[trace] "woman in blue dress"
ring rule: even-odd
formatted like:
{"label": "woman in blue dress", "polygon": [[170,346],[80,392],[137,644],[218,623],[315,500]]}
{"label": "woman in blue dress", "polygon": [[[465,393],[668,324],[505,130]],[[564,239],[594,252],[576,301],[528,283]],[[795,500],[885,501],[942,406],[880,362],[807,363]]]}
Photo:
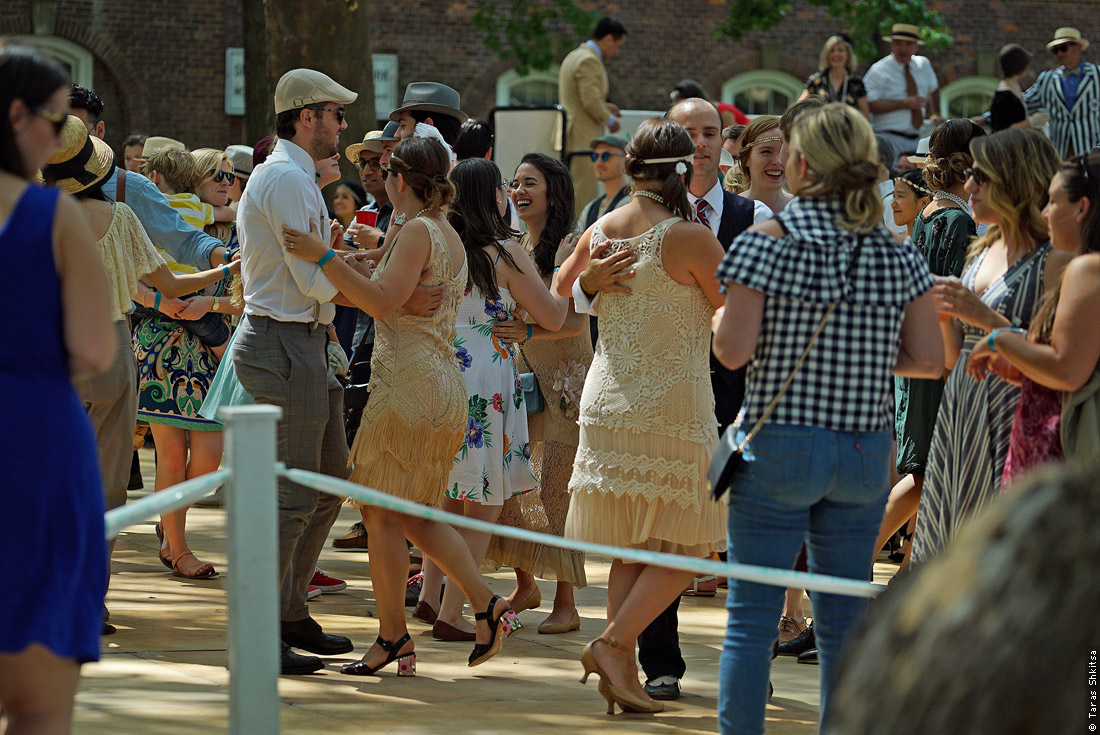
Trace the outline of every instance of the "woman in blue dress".
{"label": "woman in blue dress", "polygon": [[[56,191],[30,183],[60,141],[58,136],[67,117],[69,83],[63,70],[36,52],[10,44],[0,52],[0,245],[14,271],[0,295],[0,308],[13,317],[34,310],[34,318],[9,318],[0,323],[0,401],[7,419],[0,422],[0,527],[0,587],[7,591],[0,607],[0,708],[7,719],[7,734],[63,735],[69,732],[80,663],[97,660],[107,577],[103,495],[95,442],[89,419],[71,383],[73,377],[107,371],[114,361],[116,342],[110,316],[107,280],[86,219],[78,203]],[[63,441],[41,442],[46,435],[63,437]]]}

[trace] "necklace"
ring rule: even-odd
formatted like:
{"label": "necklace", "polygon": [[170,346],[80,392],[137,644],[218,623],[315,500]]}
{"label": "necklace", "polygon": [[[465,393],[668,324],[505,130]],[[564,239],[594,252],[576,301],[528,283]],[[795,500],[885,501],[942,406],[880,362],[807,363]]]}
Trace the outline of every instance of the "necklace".
{"label": "necklace", "polygon": [[415,219],[420,217],[422,215],[429,211],[430,208],[426,207],[416,213],[411,219]]}
{"label": "necklace", "polygon": [[652,200],[667,208],[668,206],[664,199],[660,195],[650,191],[644,190],[634,190],[631,195],[635,197],[641,196]]}
{"label": "necklace", "polygon": [[965,211],[970,212],[968,202],[960,197],[949,192],[945,191],[938,191],[933,193],[933,200],[948,200],[956,204]]}

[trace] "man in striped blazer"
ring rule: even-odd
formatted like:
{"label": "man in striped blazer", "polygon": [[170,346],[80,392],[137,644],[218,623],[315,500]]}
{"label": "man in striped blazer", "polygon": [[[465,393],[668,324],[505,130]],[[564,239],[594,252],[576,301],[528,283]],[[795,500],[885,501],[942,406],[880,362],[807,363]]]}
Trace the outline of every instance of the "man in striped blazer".
{"label": "man in striped blazer", "polygon": [[1082,60],[1082,52],[1090,46],[1077,29],[1063,26],[1055,32],[1055,38],[1046,46],[1062,64],[1059,68],[1042,72],[1036,82],[1023,94],[1030,113],[1040,109],[1046,109],[1051,117],[1049,130],[1052,141],[1063,158],[1086,154],[1100,143],[1100,66]]}

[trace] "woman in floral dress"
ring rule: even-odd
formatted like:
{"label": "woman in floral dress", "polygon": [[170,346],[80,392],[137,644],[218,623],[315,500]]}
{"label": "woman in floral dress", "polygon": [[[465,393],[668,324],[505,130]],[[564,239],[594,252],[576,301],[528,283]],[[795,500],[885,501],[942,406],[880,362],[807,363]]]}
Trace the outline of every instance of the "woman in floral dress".
{"label": "woman in floral dress", "polygon": [[[531,470],[526,408],[515,359],[515,345],[505,343],[492,333],[494,325],[523,309],[545,330],[559,329],[567,312],[566,300],[553,297],[539,277],[536,267],[504,220],[498,203],[502,176],[494,163],[485,159],[470,159],[456,166],[450,177],[458,193],[447,217],[465,245],[470,278],[457,314],[455,347],[469,399],[465,433],[448,480],[443,510],[495,523],[507,499],[533,490],[538,484]],[[474,640],[474,627],[461,616],[464,599],[456,585],[451,585],[439,603],[441,572],[429,558],[425,566],[425,583],[414,616],[433,623],[433,636],[443,640]],[[475,561],[481,562],[491,535],[486,532],[459,529]]]}

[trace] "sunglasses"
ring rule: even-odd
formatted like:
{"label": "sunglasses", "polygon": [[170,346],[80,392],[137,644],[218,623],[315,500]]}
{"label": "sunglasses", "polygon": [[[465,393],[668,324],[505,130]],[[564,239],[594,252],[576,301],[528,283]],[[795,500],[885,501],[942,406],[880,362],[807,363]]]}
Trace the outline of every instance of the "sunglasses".
{"label": "sunglasses", "polygon": [[307,106],[306,109],[308,109],[319,112],[331,112],[335,114],[338,123],[344,123],[346,111],[343,107],[337,108],[330,108],[315,106]]}
{"label": "sunglasses", "polygon": [[388,176],[393,172],[392,168],[388,165],[379,165],[378,169],[380,174],[380,177],[383,181],[387,180]]}
{"label": "sunglasses", "polygon": [[210,174],[214,183],[220,183],[225,182],[232,186],[237,178],[235,174],[218,169],[219,170],[211,170]]}
{"label": "sunglasses", "polygon": [[369,169],[372,171],[378,172],[383,167],[380,163],[380,159],[376,159],[366,160],[360,159],[357,165],[358,170]]}
{"label": "sunglasses", "polygon": [[1066,43],[1052,48],[1051,53],[1055,55],[1065,52],[1074,44],[1070,44]]}
{"label": "sunglasses", "polygon": [[68,117],[67,113],[49,108],[44,106],[38,106],[33,109],[34,113],[42,117],[52,124],[56,134],[60,134]]}
{"label": "sunglasses", "polygon": [[591,155],[591,159],[593,162],[597,162],[601,161],[605,163],[609,161],[613,157],[619,156],[623,154],[609,152],[605,151],[606,152],[600,153],[593,152]]}
{"label": "sunglasses", "polygon": [[971,167],[964,170],[964,175],[968,178],[972,178],[977,186],[981,186],[992,181],[991,177],[980,169],[976,167]]}

